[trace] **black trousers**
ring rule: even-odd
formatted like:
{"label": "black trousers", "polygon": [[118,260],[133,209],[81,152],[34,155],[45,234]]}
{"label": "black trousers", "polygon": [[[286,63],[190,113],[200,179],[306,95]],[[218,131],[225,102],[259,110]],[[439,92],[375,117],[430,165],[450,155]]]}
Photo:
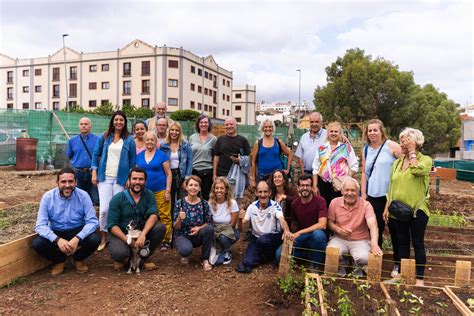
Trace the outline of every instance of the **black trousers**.
{"label": "black trousers", "polygon": [[335,191],[333,188],[332,183],[328,182],[324,182],[321,177],[318,177],[318,183],[317,185],[321,196],[326,200],[327,207],[328,209],[330,203],[334,198],[342,196],[341,192]]}
{"label": "black trousers", "polygon": [[[32,247],[42,256],[56,264],[57,263],[65,262],[68,256],[62,252],[59,247],[47,239],[39,236],[34,239],[32,243]],[[71,256],[77,261],[83,261],[93,253],[94,253],[100,243],[100,237],[96,231],[85,238],[84,240],[80,242],[77,251]],[[75,236],[81,231],[83,227],[81,227],[68,231],[54,231],[55,234],[62,238],[67,240],[71,240]]]}
{"label": "black trousers", "polygon": [[197,175],[201,180],[201,190],[202,198],[207,201],[209,198],[211,188],[213,181],[213,169],[198,170],[194,169],[193,169],[192,173],[193,175]]}
{"label": "black trousers", "polygon": [[429,218],[422,210],[417,210],[417,217],[412,219],[408,222],[403,222],[396,219],[390,218],[389,222],[392,222],[399,244],[399,251],[400,259],[408,259],[410,256],[410,240],[414,248],[416,265],[416,277],[423,280],[426,261],[426,253],[424,245],[424,239],[425,231]]}

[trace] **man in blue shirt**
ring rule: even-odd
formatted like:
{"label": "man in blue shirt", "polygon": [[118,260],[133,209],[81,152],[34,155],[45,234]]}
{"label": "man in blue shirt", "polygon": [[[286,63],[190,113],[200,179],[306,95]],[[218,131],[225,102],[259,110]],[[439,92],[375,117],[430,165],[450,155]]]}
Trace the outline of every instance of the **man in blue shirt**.
{"label": "man in blue shirt", "polygon": [[317,112],[312,112],[309,116],[310,126],[310,130],[301,136],[301,138],[295,153],[295,155],[299,160],[300,168],[302,173],[307,174],[312,176],[312,165],[316,152],[320,146],[326,142],[327,132],[324,128],[322,128],[323,123],[323,119],[321,114]]}
{"label": "man in blue shirt", "polygon": [[92,176],[90,171],[92,156],[96,143],[100,137],[90,132],[92,125],[90,118],[84,117],[79,120],[79,127],[80,133],[69,140],[67,147],[66,153],[76,174],[77,182],[77,187],[87,192],[92,200],[94,205],[99,205],[99,200],[97,186],[93,185],[91,181]]}
{"label": "man in blue shirt", "polygon": [[46,192],[42,197],[38,213],[35,229],[39,236],[34,239],[31,246],[41,255],[51,261],[55,264],[51,273],[54,277],[62,273],[68,260],[72,257],[77,272],[81,273],[88,272],[88,267],[83,261],[88,257],[96,250],[100,242],[100,238],[96,230],[98,226],[98,220],[96,216],[96,212],[89,196],[86,192],[76,187],[76,180],[74,171],[70,168],[64,168],[58,173],[57,180],[58,187]]}

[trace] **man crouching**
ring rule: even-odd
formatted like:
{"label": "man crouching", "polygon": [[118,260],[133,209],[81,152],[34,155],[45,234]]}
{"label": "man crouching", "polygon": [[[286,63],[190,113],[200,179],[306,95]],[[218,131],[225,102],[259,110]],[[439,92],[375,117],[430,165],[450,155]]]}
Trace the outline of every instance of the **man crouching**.
{"label": "man crouching", "polygon": [[[145,170],[138,168],[134,168],[129,172],[128,189],[115,195],[110,202],[109,211],[107,221],[107,227],[110,233],[108,239],[109,244],[108,248],[111,256],[114,261],[114,269],[119,271],[123,269],[126,263],[128,263],[133,253],[139,252],[144,262],[144,266],[145,270],[152,270],[156,268],[156,265],[148,259],[163,239],[166,229],[163,223],[158,222],[158,215],[155,198],[153,192],[145,188],[146,177],[147,177]],[[138,237],[131,240],[128,244],[127,227],[132,221],[136,222],[139,230],[141,231]]]}

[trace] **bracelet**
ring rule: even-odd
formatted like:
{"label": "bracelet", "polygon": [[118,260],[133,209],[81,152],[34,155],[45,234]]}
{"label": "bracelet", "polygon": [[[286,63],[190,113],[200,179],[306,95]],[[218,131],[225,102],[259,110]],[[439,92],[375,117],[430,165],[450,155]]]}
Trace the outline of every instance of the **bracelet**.
{"label": "bracelet", "polygon": [[417,158],[416,154],[412,154],[414,155],[410,155],[409,158],[411,159],[415,158],[416,159]]}

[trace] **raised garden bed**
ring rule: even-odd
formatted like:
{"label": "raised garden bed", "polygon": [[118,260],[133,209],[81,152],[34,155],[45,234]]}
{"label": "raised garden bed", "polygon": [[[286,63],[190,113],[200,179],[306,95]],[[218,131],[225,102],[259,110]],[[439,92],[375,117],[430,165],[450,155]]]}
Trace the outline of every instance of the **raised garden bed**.
{"label": "raised garden bed", "polygon": [[465,309],[465,314],[468,315],[474,315],[474,288],[462,288],[450,286],[447,286],[446,289],[448,293],[454,301],[457,301],[461,308]]}

